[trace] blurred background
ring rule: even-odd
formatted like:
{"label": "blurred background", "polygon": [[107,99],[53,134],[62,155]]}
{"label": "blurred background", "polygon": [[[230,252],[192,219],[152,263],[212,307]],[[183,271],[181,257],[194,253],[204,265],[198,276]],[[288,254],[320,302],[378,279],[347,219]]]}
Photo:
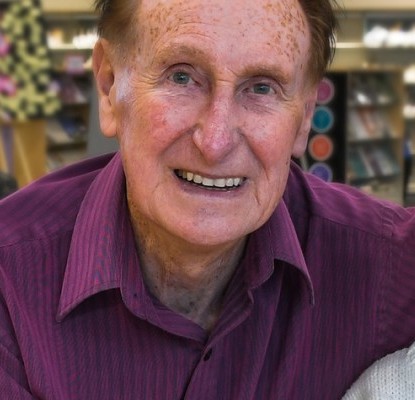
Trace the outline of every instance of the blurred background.
{"label": "blurred background", "polygon": [[[342,0],[343,10],[338,12],[340,28],[337,34],[336,54],[329,72],[320,85],[318,100],[306,154],[298,162],[304,169],[326,181],[346,182],[378,197],[408,206],[415,205],[415,0]],[[52,171],[85,158],[117,150],[116,140],[105,139],[99,132],[96,95],[91,69],[91,52],[96,39],[96,17],[92,11],[91,0],[0,0],[0,198]]]}

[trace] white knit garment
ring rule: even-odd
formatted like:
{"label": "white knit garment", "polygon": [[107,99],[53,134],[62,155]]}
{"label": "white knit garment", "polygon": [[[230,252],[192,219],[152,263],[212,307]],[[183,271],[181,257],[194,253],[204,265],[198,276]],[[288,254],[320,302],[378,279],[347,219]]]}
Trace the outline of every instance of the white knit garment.
{"label": "white knit garment", "polygon": [[415,341],[411,347],[398,351],[383,358],[376,362],[364,372],[348,391],[342,400],[415,400]]}

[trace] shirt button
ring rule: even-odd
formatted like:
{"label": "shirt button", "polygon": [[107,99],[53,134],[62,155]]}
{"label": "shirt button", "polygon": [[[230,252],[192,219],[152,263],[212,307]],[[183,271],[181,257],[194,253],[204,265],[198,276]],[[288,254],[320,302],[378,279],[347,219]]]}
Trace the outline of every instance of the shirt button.
{"label": "shirt button", "polygon": [[212,349],[209,349],[205,354],[203,358],[204,361],[208,361],[211,358],[212,354]]}

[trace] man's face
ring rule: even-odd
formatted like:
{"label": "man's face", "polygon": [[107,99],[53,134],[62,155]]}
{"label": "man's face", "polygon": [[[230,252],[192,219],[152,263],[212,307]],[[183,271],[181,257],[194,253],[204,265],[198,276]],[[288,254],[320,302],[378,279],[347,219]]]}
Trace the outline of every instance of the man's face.
{"label": "man's face", "polygon": [[129,204],[133,219],[174,239],[197,245],[218,245],[236,242],[265,223],[281,199],[286,183],[291,155],[300,156],[304,149],[312,115],[316,90],[307,85],[307,67],[309,47],[309,29],[297,0],[270,1],[266,0],[182,0],[143,0],[140,9],[137,48],[133,48],[126,64],[108,56],[109,61],[97,78],[101,91],[101,114],[102,129],[107,136],[117,135],[125,169]]}

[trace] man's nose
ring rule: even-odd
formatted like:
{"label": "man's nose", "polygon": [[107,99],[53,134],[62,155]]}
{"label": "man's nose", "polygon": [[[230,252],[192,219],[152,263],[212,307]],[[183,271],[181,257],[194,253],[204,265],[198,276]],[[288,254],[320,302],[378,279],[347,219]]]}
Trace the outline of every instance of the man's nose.
{"label": "man's nose", "polygon": [[231,153],[237,143],[239,133],[237,121],[237,108],[232,94],[221,93],[216,95],[208,105],[203,109],[196,129],[193,134],[193,141],[207,162],[212,163],[216,163],[222,160]]}

